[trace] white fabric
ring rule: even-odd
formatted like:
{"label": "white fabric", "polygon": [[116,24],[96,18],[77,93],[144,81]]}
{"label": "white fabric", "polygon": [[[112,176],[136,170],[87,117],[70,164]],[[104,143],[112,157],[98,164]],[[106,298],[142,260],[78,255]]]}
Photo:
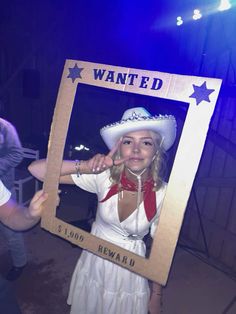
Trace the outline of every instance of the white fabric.
{"label": "white fabric", "polygon": [[10,190],[9,192],[3,184],[1,180],[0,181],[0,206],[4,204],[10,199],[11,195]]}
{"label": "white fabric", "polygon": [[[148,284],[148,280],[128,270],[89,252],[84,250],[81,255],[77,263],[71,282],[68,300],[68,304],[71,304],[71,314],[121,314],[125,313],[130,314],[146,314],[148,310],[148,305],[150,293]],[[143,204],[140,205],[137,217],[137,209],[126,219],[122,222],[119,221],[118,210],[118,195],[115,195],[103,203],[98,202],[98,206],[96,220],[92,227],[91,233],[101,238],[105,239],[139,255],[145,256],[146,248],[144,243],[141,238],[149,232],[149,228],[159,219],[160,209],[165,193],[165,185],[161,190],[157,192],[157,207],[158,211],[151,223],[147,220]],[[82,175],[78,178],[76,175],[72,175],[75,184],[88,191],[96,193],[99,200],[103,199],[109,190],[111,183],[109,179],[109,170],[98,175]],[[138,217],[139,240],[132,240],[127,237],[131,234],[134,234],[136,230],[136,218]]]}
{"label": "white fabric", "polygon": [[100,130],[100,133],[104,141],[110,150],[111,150],[119,139],[126,134],[131,132],[143,130],[151,130],[159,134],[162,138],[162,146],[164,150],[168,150],[173,144],[175,140],[176,136],[176,121],[174,116],[170,115],[165,115],[153,116],[145,109],[141,107],[135,107],[137,108],[132,108],[125,111],[120,121],[107,125]]}

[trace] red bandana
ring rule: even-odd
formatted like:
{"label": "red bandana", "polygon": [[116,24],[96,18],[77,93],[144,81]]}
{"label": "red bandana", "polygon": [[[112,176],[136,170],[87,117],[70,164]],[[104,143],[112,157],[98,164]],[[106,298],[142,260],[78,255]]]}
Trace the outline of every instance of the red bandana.
{"label": "red bandana", "polygon": [[[156,208],[156,194],[154,190],[153,192],[154,183],[153,179],[147,179],[142,186],[142,190],[144,194],[143,198],[144,200],[144,206],[146,214],[148,221],[152,221],[151,220],[155,215],[157,211]],[[104,202],[114,195],[121,191],[125,190],[130,191],[138,191],[136,184],[131,181],[125,176],[124,172],[122,173],[121,182],[120,181],[121,185],[120,189],[118,184],[113,185],[110,189],[107,194],[100,202]]]}

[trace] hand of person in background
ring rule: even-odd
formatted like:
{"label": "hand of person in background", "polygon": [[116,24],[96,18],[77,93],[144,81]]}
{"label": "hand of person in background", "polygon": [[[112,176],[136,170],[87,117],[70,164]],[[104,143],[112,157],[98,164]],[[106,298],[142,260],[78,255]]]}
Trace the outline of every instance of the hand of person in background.
{"label": "hand of person in background", "polygon": [[29,218],[35,219],[36,218],[40,218],[42,214],[43,206],[43,204],[48,197],[48,194],[44,192],[42,191],[44,190],[39,190],[41,191],[37,191],[31,201],[29,206],[28,211]]}
{"label": "hand of person in background", "polygon": [[29,207],[23,207],[15,202],[11,197],[9,200],[0,206],[0,221],[4,224],[10,228],[14,230],[25,230],[30,228],[36,224],[39,221],[42,214],[43,204],[47,198],[48,194],[42,191],[38,191],[33,198],[30,203]]}

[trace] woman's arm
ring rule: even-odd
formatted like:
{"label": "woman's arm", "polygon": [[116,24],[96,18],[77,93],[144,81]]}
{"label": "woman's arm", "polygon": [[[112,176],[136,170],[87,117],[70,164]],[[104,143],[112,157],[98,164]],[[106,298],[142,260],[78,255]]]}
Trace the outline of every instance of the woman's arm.
{"label": "woman's arm", "polygon": [[[71,176],[73,174],[93,174],[102,172],[113,164],[111,160],[105,165],[104,159],[105,159],[104,155],[98,154],[92,158],[88,160],[79,161],[67,160],[63,160],[60,175],[59,183],[66,184],[73,184],[74,182]],[[46,173],[47,165],[47,159],[41,159],[33,162],[29,165],[28,169],[32,175],[41,181],[44,181]]]}
{"label": "woman's arm", "polygon": [[151,292],[149,304],[149,309],[148,313],[151,314],[159,314],[161,313],[162,305],[162,286],[157,283],[153,282],[150,284]]}
{"label": "woman's arm", "polygon": [[[73,184],[73,181],[70,175],[76,173],[76,169],[75,167],[76,163],[77,162],[68,160],[69,161],[63,161],[61,171],[59,183],[69,184]],[[47,166],[47,160],[45,159],[41,159],[33,162],[29,165],[28,169],[31,174],[39,180],[43,182],[45,178]]]}
{"label": "woman's arm", "polygon": [[[71,176],[73,174],[97,174],[102,172],[106,170],[114,165],[120,165],[125,161],[125,157],[118,160],[113,160],[113,156],[118,148],[119,141],[116,146],[106,155],[101,154],[97,154],[88,160],[77,161],[69,160],[63,160],[60,174],[59,183],[66,184],[75,184]],[[44,181],[45,176],[47,167],[47,159],[41,159],[33,162],[29,165],[28,169],[32,175],[36,177],[39,181]]]}

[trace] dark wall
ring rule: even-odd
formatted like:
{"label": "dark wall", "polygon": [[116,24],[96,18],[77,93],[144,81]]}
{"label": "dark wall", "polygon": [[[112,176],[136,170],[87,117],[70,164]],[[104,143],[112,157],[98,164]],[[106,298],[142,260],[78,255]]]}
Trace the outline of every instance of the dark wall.
{"label": "dark wall", "polygon": [[13,122],[18,129],[23,141],[45,147],[55,104],[65,59],[75,59],[130,67],[192,75],[199,75],[223,78],[225,84],[231,85],[235,84],[235,38],[233,30],[235,29],[235,10],[230,11],[220,14],[212,9],[211,14],[205,14],[203,19],[196,21],[186,19],[182,27],[177,27],[175,23],[177,15],[190,16],[195,4],[203,6],[205,1],[189,1],[184,6],[182,1],[132,1],[61,1],[29,1],[13,0],[2,4],[0,14],[0,97],[2,104],[1,114]]}

